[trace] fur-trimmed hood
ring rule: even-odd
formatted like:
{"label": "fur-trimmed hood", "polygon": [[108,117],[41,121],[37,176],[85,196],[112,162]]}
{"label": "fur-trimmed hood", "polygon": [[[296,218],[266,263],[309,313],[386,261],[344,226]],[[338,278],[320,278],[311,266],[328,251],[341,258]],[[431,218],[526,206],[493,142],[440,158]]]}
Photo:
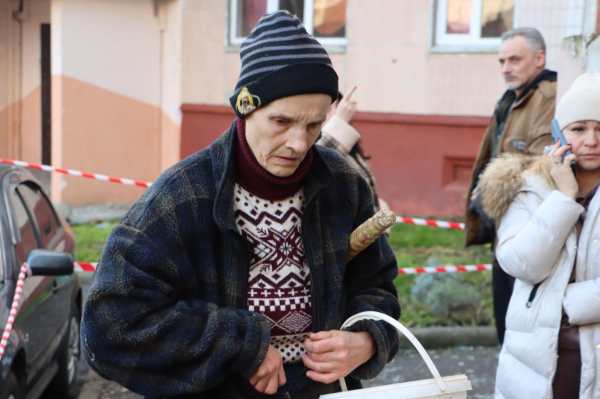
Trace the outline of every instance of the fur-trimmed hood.
{"label": "fur-trimmed hood", "polygon": [[492,218],[497,219],[504,214],[519,191],[522,191],[527,184],[527,177],[530,176],[534,178],[536,185],[552,191],[556,186],[550,174],[550,168],[548,164],[546,155],[539,156],[532,156],[510,153],[505,153],[500,155],[487,166],[477,186],[480,193],[483,209],[486,214]]}

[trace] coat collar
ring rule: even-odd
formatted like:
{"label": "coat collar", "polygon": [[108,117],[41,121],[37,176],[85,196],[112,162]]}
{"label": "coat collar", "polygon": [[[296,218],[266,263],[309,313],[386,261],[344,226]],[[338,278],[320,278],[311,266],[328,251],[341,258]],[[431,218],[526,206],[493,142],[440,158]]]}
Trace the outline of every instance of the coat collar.
{"label": "coat collar", "polygon": [[[217,190],[213,207],[213,218],[216,224],[223,230],[231,230],[237,232],[234,213],[233,196],[236,179],[235,156],[235,142],[237,138],[237,120],[235,120],[227,131],[223,134],[209,147],[215,185]],[[313,144],[313,159],[311,167],[303,181],[307,205],[321,193],[329,188],[333,181],[333,174],[318,150],[317,146]]]}
{"label": "coat collar", "polygon": [[483,210],[486,214],[495,219],[502,217],[517,194],[522,191],[531,191],[545,198],[552,190],[544,180],[543,175],[550,176],[545,155],[536,161],[537,157],[511,153],[503,153],[489,163],[477,185],[481,193]]}

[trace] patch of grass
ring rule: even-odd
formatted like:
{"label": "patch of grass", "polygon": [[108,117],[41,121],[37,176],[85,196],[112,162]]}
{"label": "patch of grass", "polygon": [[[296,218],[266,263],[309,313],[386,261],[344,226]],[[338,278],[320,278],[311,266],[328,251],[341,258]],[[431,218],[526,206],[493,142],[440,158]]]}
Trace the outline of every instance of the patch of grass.
{"label": "patch of grass", "polygon": [[[464,248],[464,232],[460,230],[438,228],[405,224],[395,225],[389,238],[389,242],[395,252],[399,268],[423,267],[431,265],[465,265],[490,263],[490,245]],[[399,275],[394,282],[397,289],[402,310],[401,322],[407,326],[457,325],[462,323],[451,319],[443,319],[433,314],[426,304],[413,298],[412,291],[417,275]],[[469,272],[463,277],[465,284],[489,287],[489,292],[483,293],[484,300],[482,302],[483,312],[492,313],[491,284],[491,274],[487,272]],[[440,275],[440,278],[452,278],[452,274]],[[472,320],[476,320],[475,315]]]}
{"label": "patch of grass", "polygon": [[109,222],[99,223],[89,223],[78,225],[72,227],[76,239],[75,256],[76,261],[81,262],[98,262],[108,236],[113,227],[117,224],[119,220],[113,220]]}
{"label": "patch of grass", "polygon": [[464,233],[462,230],[438,228],[427,226],[422,226],[407,224],[396,224],[393,228],[388,241],[394,247],[404,248],[405,247],[432,247],[436,246],[457,247],[464,247]]}

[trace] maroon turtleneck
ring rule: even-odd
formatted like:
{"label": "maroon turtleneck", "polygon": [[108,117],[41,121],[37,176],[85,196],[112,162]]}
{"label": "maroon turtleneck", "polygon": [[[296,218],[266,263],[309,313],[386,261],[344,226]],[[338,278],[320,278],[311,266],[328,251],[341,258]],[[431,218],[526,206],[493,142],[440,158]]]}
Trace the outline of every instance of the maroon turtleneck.
{"label": "maroon turtleneck", "polygon": [[291,196],[297,192],[302,186],[302,180],[306,175],[311,167],[313,155],[312,148],[308,151],[304,159],[293,174],[287,177],[279,177],[272,174],[262,167],[255,158],[246,140],[245,127],[245,119],[237,119],[237,127],[238,139],[236,143],[235,153],[236,167],[236,182],[246,190],[260,198],[268,200],[280,200]]}

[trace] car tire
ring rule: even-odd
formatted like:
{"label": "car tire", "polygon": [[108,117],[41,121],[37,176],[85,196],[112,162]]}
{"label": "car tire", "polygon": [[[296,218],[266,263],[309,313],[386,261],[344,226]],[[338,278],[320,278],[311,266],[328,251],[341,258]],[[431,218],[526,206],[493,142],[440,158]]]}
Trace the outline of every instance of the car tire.
{"label": "car tire", "polygon": [[11,370],[8,374],[6,379],[3,384],[2,395],[2,399],[23,399],[23,391],[21,386],[14,373]]}
{"label": "car tire", "polygon": [[81,352],[80,333],[80,312],[76,308],[71,314],[68,329],[67,338],[61,349],[58,357],[59,369],[56,375],[49,385],[43,397],[52,398],[60,398],[71,399],[76,397],[75,384],[77,373],[77,363],[80,357]]}

